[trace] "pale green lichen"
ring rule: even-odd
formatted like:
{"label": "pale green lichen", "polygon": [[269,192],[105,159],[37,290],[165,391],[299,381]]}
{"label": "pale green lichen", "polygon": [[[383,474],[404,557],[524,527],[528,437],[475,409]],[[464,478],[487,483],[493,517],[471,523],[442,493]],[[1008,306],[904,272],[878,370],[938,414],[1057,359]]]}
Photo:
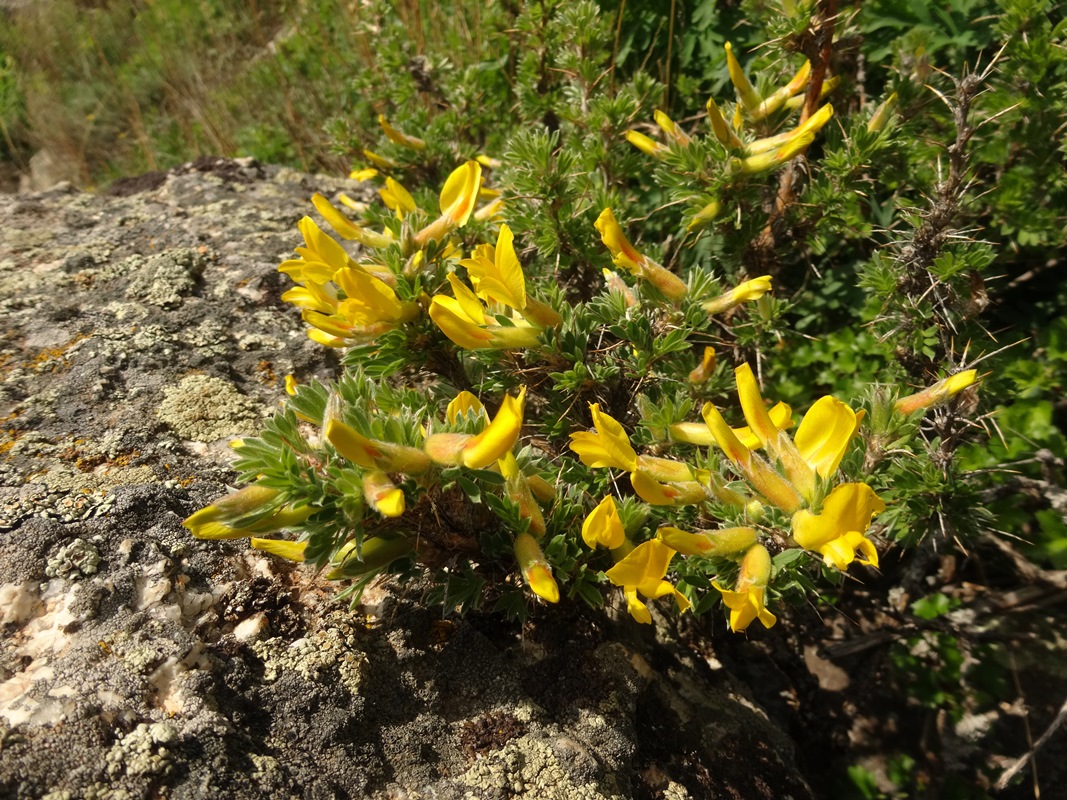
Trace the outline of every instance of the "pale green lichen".
{"label": "pale green lichen", "polygon": [[164,398],[157,412],[158,418],[166,424],[178,435],[189,440],[208,443],[230,436],[250,435],[255,432],[255,426],[262,416],[263,409],[255,402],[238,391],[235,385],[223,379],[199,374],[186,376],[177,386],[164,388]]}
{"label": "pale green lichen", "polygon": [[[479,792],[494,792],[504,796],[529,800],[615,800],[623,795],[607,791],[591,783],[578,784],[574,782],[547,742],[527,735],[510,741],[502,748],[475,762],[466,773],[458,777],[459,782]],[[469,793],[468,798],[482,797],[481,794]]]}
{"label": "pale green lichen", "polygon": [[268,683],[277,680],[282,674],[294,672],[309,680],[320,681],[326,675],[334,673],[349,692],[356,696],[359,692],[367,659],[366,655],[356,648],[356,638],[349,626],[331,627],[317,631],[306,638],[290,643],[280,638],[271,638],[251,643],[251,648],[265,662],[263,680]]}
{"label": "pale green lichen", "polygon": [[101,560],[98,550],[93,545],[81,538],[76,538],[70,543],[60,548],[56,555],[49,559],[45,571],[47,577],[73,578],[96,573]]}

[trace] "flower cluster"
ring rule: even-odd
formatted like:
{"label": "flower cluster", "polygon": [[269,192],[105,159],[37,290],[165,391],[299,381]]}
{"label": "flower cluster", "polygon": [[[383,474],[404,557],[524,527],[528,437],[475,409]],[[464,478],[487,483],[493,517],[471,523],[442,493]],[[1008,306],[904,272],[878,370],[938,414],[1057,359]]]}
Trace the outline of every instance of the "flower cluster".
{"label": "flower cluster", "polygon": [[[731,427],[719,406],[730,376],[715,351],[747,357],[761,346],[734,333],[744,325],[756,328],[776,314],[771,276],[722,275],[698,267],[677,275],[677,260],[628,237],[611,206],[572,220],[585,228],[587,261],[565,286],[537,282],[548,270],[511,210],[523,199],[487,188],[485,176],[502,164],[482,155],[451,170],[438,192],[404,187],[398,162],[364,150],[369,166],[352,173],[353,180],[376,182],[384,214],[347,197],[312,197],[314,207],[344,245],[305,216],[298,225],[304,243],[279,267],[295,284],[281,297],[299,309],[311,340],[345,351],[345,373],[330,385],[285,381],[290,400],[261,437],[239,442],[237,466],[248,486],[192,514],[184,523],[200,539],[247,538],[254,549],[324,568],[327,578],[354,581],[357,588],[384,571],[432,576],[442,603],[457,606],[479,596],[487,575],[498,582],[499,607],[512,610],[532,596],[556,604],[565,592],[594,604],[602,601],[601,587],[618,587],[634,620],[652,622],[652,601],[669,596],[679,611],[704,610],[719,599],[735,632],[757,621],[770,628],[793,569],[831,580],[855,563],[879,566],[872,522],[888,509],[875,476],[861,480],[851,451],[867,440],[896,441],[861,431],[868,412],[886,429],[916,428],[920,412],[946,401],[975,382],[975,370],[962,371],[901,400],[875,394],[864,409],[828,395],[815,401],[795,426],[790,405],[765,403],[754,371],[744,362],[733,371],[744,426]],[[828,104],[781,132],[811,78],[807,63],[781,88],[761,95],[752,87],[727,44],[728,71],[738,95],[728,120],[712,100],[707,107],[712,137],[701,143],[658,110],[654,116],[667,144],[630,130],[627,140],[657,158],[677,158],[704,144],[722,157],[719,186],[779,167],[807,147],[834,112]],[[380,118],[382,133],[403,153],[421,158],[433,145]],[[689,230],[711,222],[722,208],[714,198],[689,218]]]}

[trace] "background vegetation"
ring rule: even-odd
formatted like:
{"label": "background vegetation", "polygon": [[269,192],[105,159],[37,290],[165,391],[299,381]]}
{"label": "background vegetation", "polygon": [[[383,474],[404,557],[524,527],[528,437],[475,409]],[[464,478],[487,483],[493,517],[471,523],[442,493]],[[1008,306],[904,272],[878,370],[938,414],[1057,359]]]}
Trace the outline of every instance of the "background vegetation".
{"label": "background vegetation", "polygon": [[[102,188],[117,177],[167,168],[204,154],[247,155],[312,171],[344,172],[367,164],[364,148],[400,161],[397,173],[409,187],[436,187],[456,162],[482,152],[504,159],[497,183],[507,189],[510,223],[530,259],[553,266],[564,291],[576,295],[604,254],[591,220],[607,204],[634,224],[640,249],[683,275],[710,263],[723,283],[772,273],[776,300],[729,331],[727,360],[758,359],[775,396],[802,409],[824,393],[871,400],[872,386],[916,389],[955,369],[978,366],[982,386],[922,429],[920,446],[891,475],[881,578],[866,585],[843,584],[823,596],[864,633],[838,644],[814,616],[756,644],[733,645],[735,658],[789,662],[809,644],[849,663],[864,682],[846,702],[811,713],[816,723],[846,739],[831,746],[822,788],[855,797],[988,797],[1010,764],[1020,739],[1037,740],[1064,700],[1049,690],[1048,665],[1066,651],[1055,605],[1067,589],[1067,489],[1064,484],[1067,323],[1063,258],[1067,227],[1067,29],[1061,4],[1039,0],[872,0],[859,4],[748,0],[722,3],[508,2],[199,0],[84,2],[50,0],[0,12],[0,160],[25,173],[35,152],[49,152],[86,186]],[[706,132],[705,101],[733,99],[722,45],[729,39],[760,89],[781,84],[802,55],[818,59],[825,27],[834,31],[829,68],[842,81],[830,98],[837,113],[808,155],[808,168],[739,183],[701,175],[702,144],[653,161],[623,140],[629,128],[653,135],[652,110],[663,109],[688,130]],[[429,143],[417,158],[382,135],[378,114]],[[693,212],[714,196],[724,207],[717,222],[702,234],[682,234]],[[886,728],[855,743],[842,715],[877,717],[893,711]],[[881,131],[868,130],[873,110],[894,91],[898,98],[894,119]],[[1024,772],[1006,791],[1036,796],[1040,772]],[[733,392],[729,372],[720,368],[706,392],[723,399]],[[779,203],[786,180],[792,199]]]}

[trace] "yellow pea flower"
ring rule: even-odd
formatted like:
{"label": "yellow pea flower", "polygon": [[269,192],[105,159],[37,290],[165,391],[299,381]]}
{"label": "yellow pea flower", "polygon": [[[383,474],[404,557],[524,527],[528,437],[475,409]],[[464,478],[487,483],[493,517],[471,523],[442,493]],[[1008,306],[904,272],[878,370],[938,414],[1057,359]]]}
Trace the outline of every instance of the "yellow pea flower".
{"label": "yellow pea flower", "polygon": [[798,137],[811,133],[817,133],[833,116],[834,110],[832,105],[826,104],[819,109],[806,121],[792,130],[756,140],[743,146],[744,153],[749,156],[754,156],[787,144]]}
{"label": "yellow pea flower", "polygon": [[[793,537],[801,547],[818,552],[823,555],[825,563],[839,570],[845,570],[853,560],[878,567],[878,557],[876,548],[865,536],[874,515],[886,510],[885,504],[866,483],[850,483],[837,486],[824,501],[820,513],[815,514],[805,508],[795,513],[792,520]],[[857,552],[866,558],[857,558]]]}
{"label": "yellow pea flower", "polygon": [[658,157],[668,150],[666,146],[646,135],[634,130],[628,130],[625,134],[625,138],[629,143],[642,152],[653,157]]}
{"label": "yellow pea flower", "polygon": [[689,373],[688,379],[691,383],[700,384],[707,382],[710,378],[715,369],[717,362],[716,354],[714,348],[710,347],[705,347],[704,353],[700,364]]}
{"label": "yellow pea flower", "polygon": [[400,164],[394,160],[363,148],[362,153],[373,166],[381,170],[389,170],[399,168]]}
{"label": "yellow pea flower", "polygon": [[747,552],[742,562],[740,574],[734,588],[730,590],[713,581],[713,585],[722,595],[724,604],[730,611],[729,624],[732,631],[737,632],[745,630],[756,618],[767,628],[773,627],[777,620],[776,616],[767,609],[765,603],[766,588],[770,579],[772,564],[769,552],[761,545],[757,544]]}
{"label": "yellow pea flower", "polygon": [[484,406],[478,398],[468,391],[463,390],[451,401],[448,404],[446,408],[446,418],[450,424],[456,424],[460,417],[464,417],[469,415],[480,416],[485,414]]}
{"label": "yellow pea flower", "polygon": [[395,241],[391,234],[380,233],[366,229],[353,223],[327,199],[322,195],[317,193],[311,198],[315,208],[337,233],[344,239],[357,241],[367,247],[376,248],[384,248],[390,246]]}
{"label": "yellow pea flower", "polygon": [[794,438],[796,446],[803,460],[823,478],[830,479],[836,471],[852,439],[856,434],[865,415],[863,411],[855,412],[846,404],[830,396],[824,396],[814,403],[804,416]]}
{"label": "yellow pea flower", "polygon": [[673,595],[680,611],[684,612],[692,607],[688,599],[669,582],[664,579],[675,551],[659,540],[653,539],[638,545],[605,574],[612,583],[623,588],[629,612],[637,622],[651,624],[651,615],[646,605],[638,598],[638,593],[649,600],[669,595]]}
{"label": "yellow pea flower", "polygon": [[424,150],[427,145],[424,140],[404,133],[392,126],[384,115],[378,114],[378,123],[389,140],[401,146],[418,151]]}
{"label": "yellow pea flower", "polygon": [[[688,423],[684,422],[672,424],[668,429],[668,433],[672,441],[689,443],[701,446],[716,446],[717,444],[707,425],[700,423]],[[792,413],[791,407],[782,401],[773,406],[768,413],[773,424],[780,430],[787,430],[793,426]],[[751,450],[759,449],[762,445],[749,426],[731,429],[736,438],[746,447]]]}
{"label": "yellow pea flower", "polygon": [[291,505],[274,506],[280,496],[280,492],[257,484],[253,484],[230,494],[199,510],[184,520],[183,524],[195,538],[215,540],[224,539],[249,538],[255,534],[273,532],[298,525],[306,520],[315,510],[309,506],[295,507]]}
{"label": "yellow pea flower", "polygon": [[811,69],[810,61],[806,61],[788,83],[763,99],[759,106],[750,112],[750,118],[754,121],[761,120],[782,108],[788,100],[802,90],[810,77]]}
{"label": "yellow pea flower", "polygon": [[956,374],[939,381],[921,392],[899,399],[895,404],[894,409],[901,414],[909,415],[921,409],[926,409],[940,404],[977,382],[977,370],[971,369]]}
{"label": "yellow pea flower", "polygon": [[712,200],[697,211],[691,218],[686,227],[687,232],[693,232],[709,225],[719,216],[722,206],[718,200]]}
{"label": "yellow pea flower", "polygon": [[762,98],[749,81],[734,53],[731,42],[726,42],[725,47],[729,76],[745,108],[750,112],[755,110],[762,104]]}
{"label": "yellow pea flower", "polygon": [[448,338],[460,347],[467,349],[523,349],[537,346],[540,328],[532,326],[520,317],[514,325],[500,325],[487,316],[480,300],[458,277],[451,273],[447,277],[456,297],[434,295],[428,313],[431,318]]}
{"label": "yellow pea flower", "polygon": [[738,148],[742,146],[742,142],[736,134],[731,126],[727,123],[714,99],[709,98],[706,105],[706,109],[712,130],[717,139],[723,144],[730,148]]}
{"label": "yellow pea flower", "polygon": [[414,213],[417,209],[414,199],[408,191],[397,181],[390,177],[386,181],[385,187],[379,189],[379,193],[388,208],[394,211],[399,219],[403,220],[405,215]]}
{"label": "yellow pea flower", "polygon": [[363,435],[339,419],[328,405],[323,434],[338,453],[348,460],[366,469],[415,475],[425,472],[430,466],[430,460],[423,451],[411,446],[373,439]]}
{"label": "yellow pea flower", "polygon": [[296,542],[288,540],[254,538],[250,538],[250,547],[292,561],[302,563],[305,559],[305,552],[308,545],[307,541]]}
{"label": "yellow pea flower", "polygon": [[657,532],[657,537],[669,547],[684,555],[701,556],[727,556],[746,551],[758,542],[758,535],[755,529],[748,527],[738,527],[692,532],[687,532],[671,526],[661,526]]}
{"label": "yellow pea flower", "polygon": [[364,182],[372,179],[378,175],[379,171],[374,168],[360,168],[350,172],[349,179],[359,182]]}
{"label": "yellow pea flower", "polygon": [[523,533],[516,536],[514,544],[514,552],[524,578],[534,593],[549,603],[558,603],[560,596],[558,586],[553,576],[551,568],[544,556],[539,544],[529,533]]}
{"label": "yellow pea flower", "polygon": [[640,253],[628,240],[614,216],[611,208],[605,208],[597,218],[595,225],[605,245],[611,253],[615,264],[630,271],[636,277],[649,281],[665,296],[673,300],[678,300],[688,292],[685,282],[665,268]]}
{"label": "yellow pea flower", "polygon": [[296,562],[304,562],[306,549],[308,545],[308,541],[296,542],[288,540],[266,539],[251,537],[250,544],[252,548]]}
{"label": "yellow pea flower", "polygon": [[481,183],[481,165],[476,161],[471,160],[452,171],[446,180],[440,195],[439,205],[441,213],[440,217],[415,235],[415,244],[422,249],[432,240],[441,240],[453,230],[466,225],[475,208]]}
{"label": "yellow pea flower", "polygon": [[687,134],[664,112],[657,110],[653,112],[655,121],[664,133],[679,145],[687,145],[692,141],[691,137]]}
{"label": "yellow pea flower", "polygon": [[714,439],[726,455],[744,476],[753,488],[774,505],[788,513],[793,513],[803,505],[802,498],[792,484],[780,475],[765,461],[753,452],[740,441],[712,403],[706,403],[701,412]]}
{"label": "yellow pea flower", "polygon": [[603,467],[623,469],[631,473],[637,469],[637,453],[630,444],[628,436],[620,423],[608,414],[601,412],[598,403],[590,404],[590,409],[596,433],[578,432],[570,434],[570,447],[579,457],[584,465],[596,468]]}
{"label": "yellow pea flower", "polygon": [[745,418],[753,432],[767,451],[772,463],[779,460],[788,479],[804,498],[809,502],[813,500],[815,489],[815,475],[813,469],[802,457],[792,439],[774,424],[766,408],[754,374],[749,364],[745,363],[735,369],[735,377],[740,401]]}
{"label": "yellow pea flower", "polygon": [[475,469],[485,468],[502,458],[512,450],[521,432],[527,387],[523,386],[516,398],[506,394],[496,415],[479,434],[440,433],[431,435],[425,443],[425,451],[434,462],[446,465],[462,465]]}
{"label": "yellow pea flower", "polygon": [[518,396],[505,395],[500,408],[485,429],[464,446],[462,463],[469,468],[484,468],[496,461],[512,450],[521,432],[526,396],[526,387],[522,386]]}
{"label": "yellow pea flower", "polygon": [[728,292],[702,304],[703,309],[710,315],[722,313],[744,303],[757,300],[771,290],[771,276],[766,275],[743,282]]}
{"label": "yellow pea flower", "polygon": [[363,475],[362,482],[364,497],[368,505],[386,517],[393,518],[401,516],[405,509],[405,498],[402,490],[395,485],[385,472],[378,470],[370,470]]}
{"label": "yellow pea flower", "polygon": [[599,545],[612,549],[620,547],[625,539],[625,531],[615,503],[611,496],[607,496],[598,505],[585,519],[582,526],[582,537],[588,547],[595,549]]}

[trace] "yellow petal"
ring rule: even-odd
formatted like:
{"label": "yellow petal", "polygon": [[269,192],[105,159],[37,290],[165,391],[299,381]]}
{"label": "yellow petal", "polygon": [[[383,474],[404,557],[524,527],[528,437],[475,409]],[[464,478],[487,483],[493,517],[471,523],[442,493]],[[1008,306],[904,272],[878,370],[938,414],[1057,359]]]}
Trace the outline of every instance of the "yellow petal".
{"label": "yellow petal", "polygon": [[601,235],[603,242],[612,254],[616,264],[633,271],[639,268],[645,257],[638,252],[626,237],[614,216],[611,208],[605,208],[595,222],[595,227]]}
{"label": "yellow petal", "polygon": [[629,129],[625,134],[626,140],[636,148],[648,155],[657,157],[667,150],[667,147],[644,134]]}
{"label": "yellow petal", "polygon": [[386,473],[380,470],[372,470],[363,475],[362,481],[364,497],[369,505],[384,516],[392,518],[401,516],[405,509],[405,498],[403,493],[391,480]]}
{"label": "yellow petal", "polygon": [[647,607],[638,597],[636,587],[624,588],[624,595],[627,602],[627,609],[633,619],[639,623],[646,624],[651,624],[652,620],[650,612]]}
{"label": "yellow petal", "polygon": [[489,347],[493,336],[478,324],[473,322],[456,299],[441,295],[433,296],[428,313],[432,320],[449,339],[460,347],[471,350]]}
{"label": "yellow petal", "polygon": [[805,415],[793,439],[802,458],[821,476],[828,479],[835,473],[853,437],[857,433],[861,418],[846,404],[830,396],[825,396],[816,401]]}
{"label": "yellow petal", "polygon": [[594,549],[599,545],[612,549],[621,546],[625,538],[625,532],[614,501],[611,496],[607,496],[587,517],[583,523],[582,530],[582,536],[587,546]]}
{"label": "yellow petal", "polygon": [[446,180],[440,196],[440,207],[442,214],[446,217],[458,228],[466,224],[475,207],[481,180],[481,167],[477,161],[468,161],[453,171]]}
{"label": "yellow petal", "polygon": [[485,410],[483,405],[480,400],[469,391],[463,390],[449,403],[446,409],[446,418],[450,424],[456,424],[460,416],[466,416],[470,414],[477,416],[485,414]]}
{"label": "yellow petal", "polygon": [[516,398],[505,394],[499,411],[486,428],[465,445],[462,457],[463,465],[476,469],[485,467],[500,459],[505,453],[512,450],[521,432],[527,387],[523,386]]}
{"label": "yellow petal", "polygon": [[842,569],[840,558],[844,553],[842,546],[848,544],[849,533],[865,534],[869,527],[873,516],[885,510],[885,504],[866,483],[838,484],[824,501],[820,514],[815,514],[806,509],[796,512],[792,520],[793,536],[797,543],[806,549],[816,551],[834,559],[834,566]]}
{"label": "yellow petal", "polygon": [[253,538],[249,541],[252,548],[296,562],[303,562],[308,541],[297,542],[285,540]]}
{"label": "yellow petal", "polygon": [[742,102],[748,111],[758,109],[763,99],[751,84],[745,74],[733,51],[731,43],[727,42],[725,46],[729,75]]}
{"label": "yellow petal", "polygon": [[614,585],[625,587],[657,586],[665,575],[675,552],[661,541],[653,539],[636,546],[631,552],[605,573],[608,578]]}

